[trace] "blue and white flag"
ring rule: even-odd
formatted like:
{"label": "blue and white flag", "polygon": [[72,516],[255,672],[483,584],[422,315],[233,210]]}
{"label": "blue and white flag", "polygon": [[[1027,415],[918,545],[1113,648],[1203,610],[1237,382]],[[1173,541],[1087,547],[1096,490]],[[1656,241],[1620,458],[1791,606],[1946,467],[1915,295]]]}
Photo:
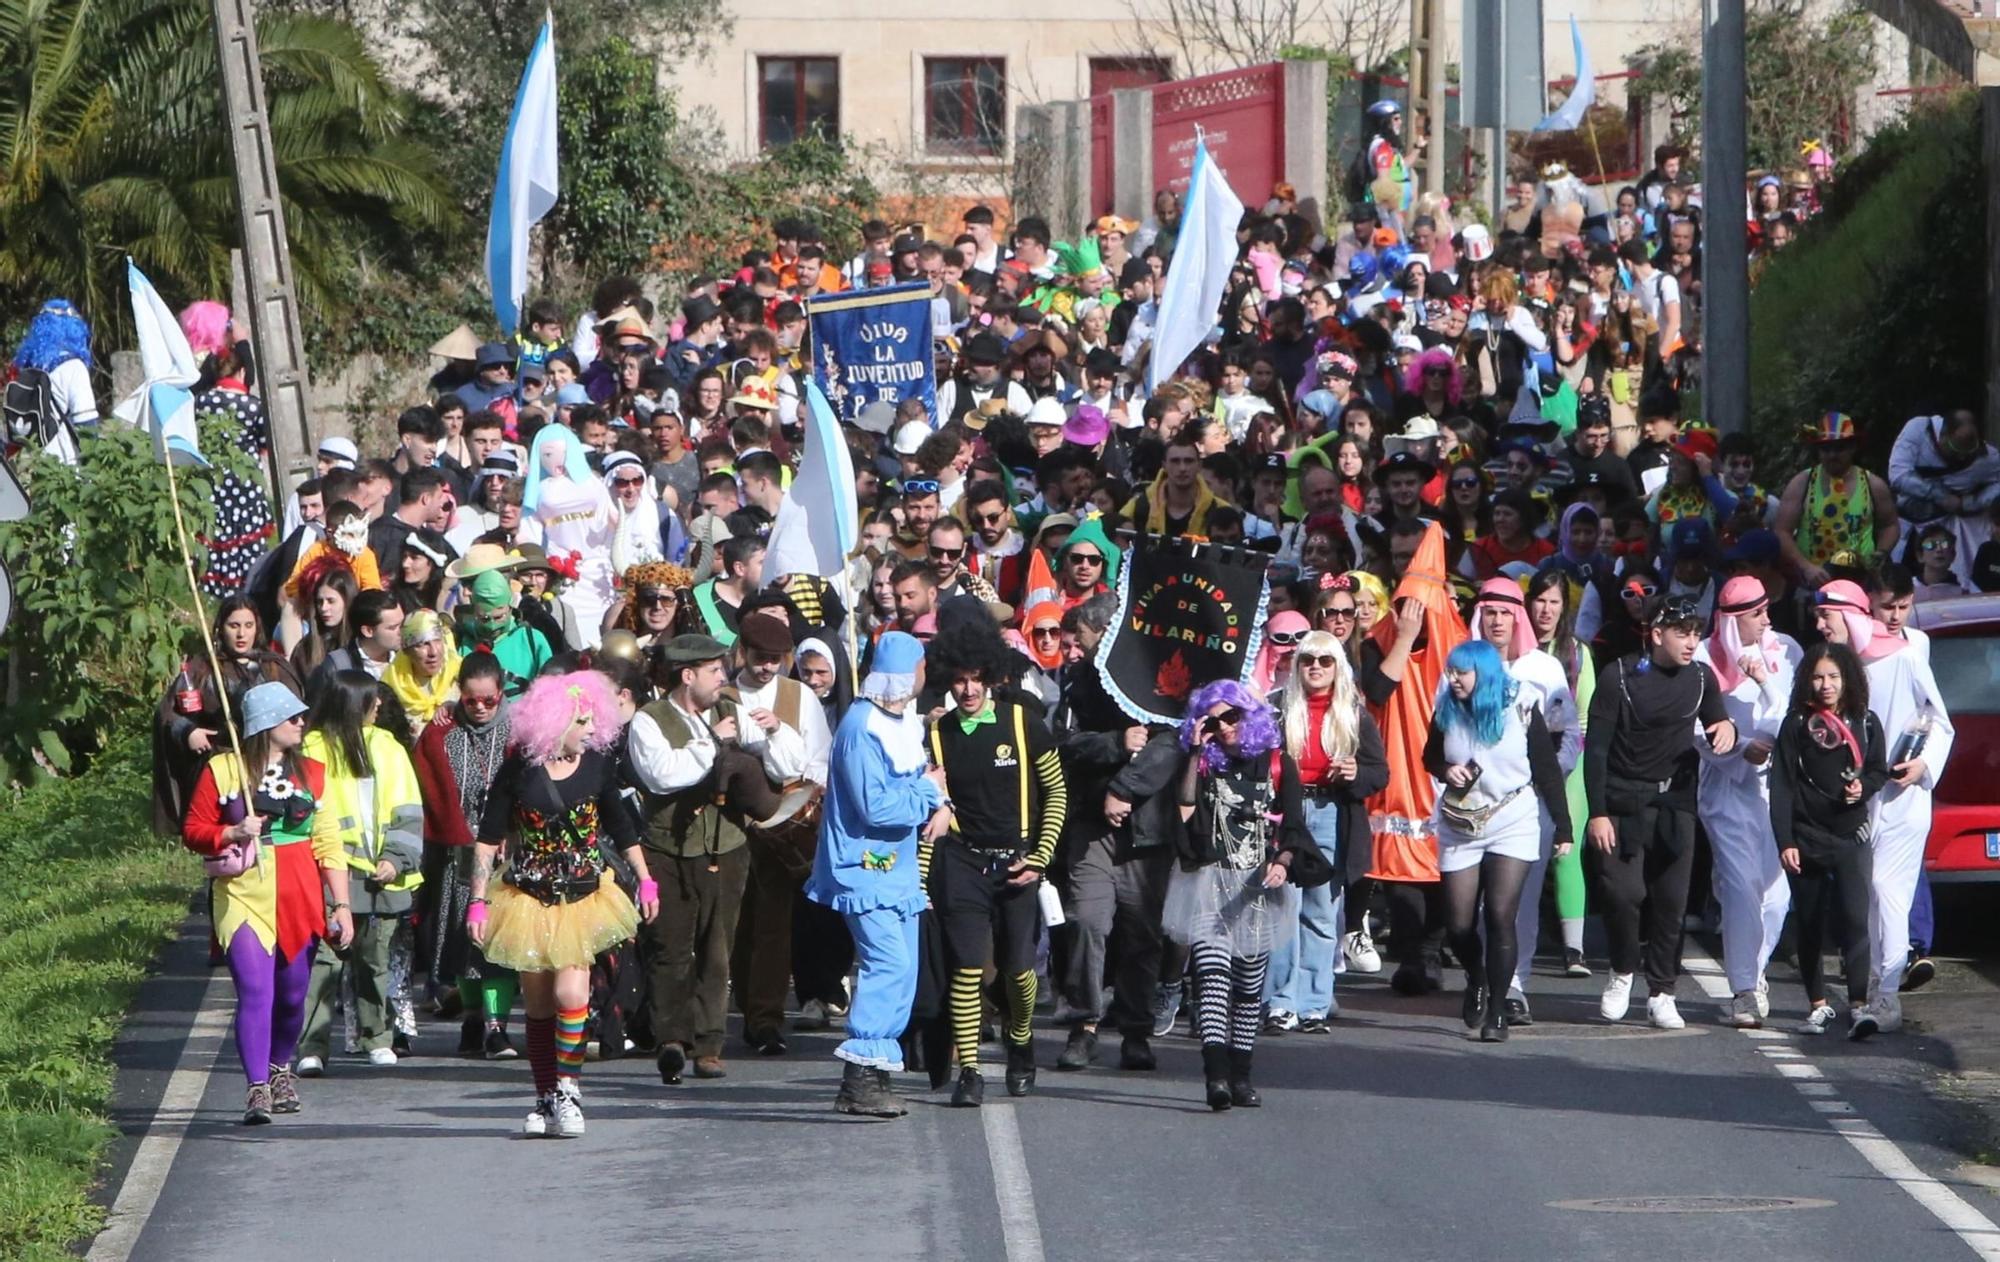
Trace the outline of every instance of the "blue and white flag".
{"label": "blue and white flag", "polygon": [[554,206],[559,193],[557,108],[558,100],[552,12],[536,37],[521,81],[501,151],[486,248],[486,269],[497,321],[508,337],[516,333],[525,294],[530,230]]}
{"label": "blue and white flag", "polygon": [[1180,231],[1164,281],[1148,370],[1148,391],[1170,378],[1215,326],[1224,289],[1239,255],[1235,233],[1245,208],[1206,149],[1205,142],[1198,138]]}
{"label": "blue and white flag", "polygon": [[838,421],[818,383],[809,379],[803,386],[807,406],[804,412],[804,446],[801,464],[783,498],[767,543],[766,571],[777,577],[804,573],[827,579],[841,575],[847,558],[858,542],[858,506],[852,460]]}
{"label": "blue and white flag", "polygon": [[1532,130],[1536,132],[1573,130],[1581,125],[1590,106],[1594,103],[1595,89],[1590,61],[1580,31],[1576,16],[1572,13],[1570,23],[1576,68],[1574,84],[1568,97],[1560,107],[1537,123]]}
{"label": "blue and white flag", "polygon": [[145,381],[113,410],[115,416],[152,434],[157,455],[178,465],[207,464],[200,452],[191,387],[201,378],[200,365],[178,321],[149,280],[128,257],[128,285]]}
{"label": "blue and white flag", "polygon": [[921,398],[933,419],[936,411],[932,300],[928,283],[920,281],[909,284],[845,292],[806,300],[810,325],[812,373],[838,421],[852,422],[869,403],[880,401],[895,406],[910,397]]}

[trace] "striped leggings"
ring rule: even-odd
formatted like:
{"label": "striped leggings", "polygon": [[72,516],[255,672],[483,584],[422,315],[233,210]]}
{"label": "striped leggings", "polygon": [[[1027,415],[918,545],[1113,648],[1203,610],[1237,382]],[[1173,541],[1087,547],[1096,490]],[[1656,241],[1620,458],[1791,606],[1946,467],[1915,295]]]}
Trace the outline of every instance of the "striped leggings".
{"label": "striped leggings", "polygon": [[1223,1045],[1245,1052],[1252,1050],[1262,1022],[1264,991],[1269,962],[1268,952],[1247,958],[1235,958],[1219,943],[1195,943],[1190,950],[1194,977],[1194,1028],[1205,1047]]}

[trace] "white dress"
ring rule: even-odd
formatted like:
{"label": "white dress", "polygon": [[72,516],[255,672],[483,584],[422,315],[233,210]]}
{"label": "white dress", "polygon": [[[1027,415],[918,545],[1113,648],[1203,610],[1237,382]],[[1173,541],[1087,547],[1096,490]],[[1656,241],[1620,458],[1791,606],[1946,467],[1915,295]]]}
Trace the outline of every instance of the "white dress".
{"label": "white dress", "polygon": [[1476,866],[1490,853],[1533,863],[1542,857],[1542,809],[1533,787],[1533,775],[1528,750],[1528,722],[1536,701],[1519,695],[1506,711],[1506,724],[1497,743],[1481,746],[1463,726],[1446,729],[1443,738],[1444,757],[1449,765],[1475,764],[1482,769],[1475,791],[1486,800],[1505,799],[1476,837],[1454,828],[1440,809],[1437,821],[1440,872],[1453,872]]}
{"label": "white dress", "polygon": [[580,483],[566,477],[550,477],[542,482],[536,516],[543,526],[546,553],[553,559],[574,552],[578,555],[579,577],[566,585],[559,598],[575,615],[582,648],[595,649],[601,641],[602,621],[611,601],[613,573],[610,550],[616,527],[616,516],[607,490],[598,482]]}

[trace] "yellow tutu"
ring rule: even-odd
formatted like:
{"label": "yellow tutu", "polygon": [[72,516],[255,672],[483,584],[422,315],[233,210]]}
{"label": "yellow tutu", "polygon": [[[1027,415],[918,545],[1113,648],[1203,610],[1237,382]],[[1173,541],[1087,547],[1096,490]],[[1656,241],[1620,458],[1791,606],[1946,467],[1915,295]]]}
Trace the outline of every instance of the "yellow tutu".
{"label": "yellow tutu", "polygon": [[594,894],[570,903],[548,905],[512,887],[496,881],[491,888],[484,955],[487,961],[523,972],[547,972],[565,968],[589,968],[599,953],[636,936],[638,913],[631,900],[607,873]]}

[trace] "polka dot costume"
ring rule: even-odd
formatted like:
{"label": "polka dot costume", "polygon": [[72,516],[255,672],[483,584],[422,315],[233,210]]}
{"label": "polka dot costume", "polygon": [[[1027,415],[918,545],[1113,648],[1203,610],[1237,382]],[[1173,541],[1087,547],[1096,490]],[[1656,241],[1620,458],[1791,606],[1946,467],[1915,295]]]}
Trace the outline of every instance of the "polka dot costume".
{"label": "polka dot costume", "polygon": [[[208,568],[201,581],[204,594],[216,599],[241,590],[253,566],[266,552],[275,527],[270,502],[259,484],[228,474],[217,484],[214,494],[215,523],[212,537],[203,538],[209,553]],[[217,421],[228,418],[242,428],[236,443],[241,451],[261,467],[268,461],[269,424],[260,400],[231,381],[209,389],[195,399],[197,423],[206,446]]]}

